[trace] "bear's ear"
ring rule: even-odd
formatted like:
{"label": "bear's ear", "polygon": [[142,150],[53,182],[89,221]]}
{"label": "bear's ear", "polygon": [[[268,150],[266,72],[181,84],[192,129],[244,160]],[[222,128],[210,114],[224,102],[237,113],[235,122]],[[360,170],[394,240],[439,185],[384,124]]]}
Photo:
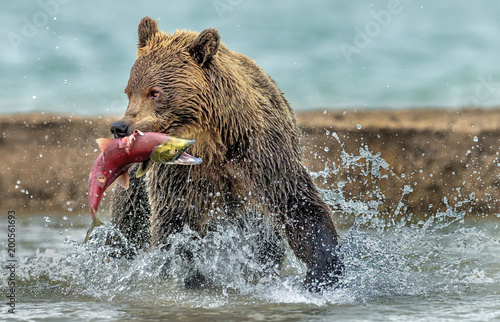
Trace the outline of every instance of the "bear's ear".
{"label": "bear's ear", "polygon": [[193,42],[190,47],[189,50],[190,55],[202,66],[212,58],[216,53],[218,49],[220,41],[220,37],[218,31],[213,28],[208,28],[201,32]]}
{"label": "bear's ear", "polygon": [[138,49],[140,49],[146,46],[147,41],[155,35],[159,31],[158,26],[156,21],[149,17],[144,17],[140,22],[138,28]]}

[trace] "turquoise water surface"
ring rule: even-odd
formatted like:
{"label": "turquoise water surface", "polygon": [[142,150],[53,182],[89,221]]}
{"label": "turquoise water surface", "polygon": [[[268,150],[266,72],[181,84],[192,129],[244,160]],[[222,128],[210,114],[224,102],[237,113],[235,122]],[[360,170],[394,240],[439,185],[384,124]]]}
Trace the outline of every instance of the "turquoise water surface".
{"label": "turquoise water surface", "polygon": [[286,1],[279,2],[232,0],[185,2],[150,1],[144,2],[46,0],[36,1],[21,0],[2,3],[0,24],[2,32],[0,39],[0,113],[41,111],[86,114],[122,114],[127,104],[123,91],[135,57],[138,21],[146,15],[159,20],[160,30],[173,32],[177,29],[202,30],[209,27],[218,28],[223,42],[230,48],[250,56],[273,77],[296,110],[320,109],[431,107],[456,108],[467,106],[494,106],[500,104],[500,69],[499,58],[500,2],[492,1],[413,0],[367,1]]}

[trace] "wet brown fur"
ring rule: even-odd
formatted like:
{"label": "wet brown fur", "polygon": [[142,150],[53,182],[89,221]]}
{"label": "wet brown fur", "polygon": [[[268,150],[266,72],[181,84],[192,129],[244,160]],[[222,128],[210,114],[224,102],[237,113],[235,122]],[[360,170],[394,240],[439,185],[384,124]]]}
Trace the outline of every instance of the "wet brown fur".
{"label": "wet brown fur", "polygon": [[[189,152],[203,159],[203,164],[190,167],[155,164],[144,180],[133,179],[131,185],[147,190],[147,200],[137,200],[139,188],[126,193],[121,189],[116,190],[113,211],[115,224],[132,240],[138,243],[147,243],[150,235],[142,230],[132,229],[131,221],[147,219],[149,207],[144,206],[144,213],[132,215],[130,203],[147,203],[150,207],[151,239],[153,245],[166,243],[169,235],[180,231],[185,223],[203,235],[207,224],[221,216],[237,215],[248,210],[258,211],[273,219],[283,231],[296,255],[309,266],[306,282],[314,286],[325,282],[330,270],[338,275],[341,265],[336,255],[337,235],[326,204],[322,200],[305,168],[301,164],[300,134],[290,106],[272,79],[249,58],[226,48],[215,29],[207,29],[200,34],[189,31],[177,31],[171,35],[159,31],[156,22],[150,18],[144,18],[139,25],[139,39],[137,59],[131,71],[129,82],[125,90],[129,99],[129,105],[122,120],[129,125],[129,132],[138,129],[142,131],[159,131],[179,137],[196,139],[196,143]],[[135,196],[133,202],[129,195]]]}

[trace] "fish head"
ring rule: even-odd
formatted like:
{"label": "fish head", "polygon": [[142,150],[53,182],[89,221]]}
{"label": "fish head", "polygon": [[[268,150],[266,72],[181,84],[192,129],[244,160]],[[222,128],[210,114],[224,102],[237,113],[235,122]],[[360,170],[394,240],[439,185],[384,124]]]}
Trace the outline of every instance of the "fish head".
{"label": "fish head", "polygon": [[168,137],[167,139],[154,149],[151,155],[151,160],[158,163],[165,164],[185,164],[190,162],[194,162],[199,159],[194,157],[189,158],[183,157],[187,149],[194,145],[195,140],[189,139],[185,139],[172,137]]}
{"label": "fish head", "polygon": [[141,162],[137,171],[136,172],[136,177],[141,177],[152,167],[153,162],[163,164],[195,165],[202,163],[202,159],[190,155],[185,152],[194,144],[196,140],[190,139],[185,139],[167,136],[162,143],[154,148],[148,160]]}

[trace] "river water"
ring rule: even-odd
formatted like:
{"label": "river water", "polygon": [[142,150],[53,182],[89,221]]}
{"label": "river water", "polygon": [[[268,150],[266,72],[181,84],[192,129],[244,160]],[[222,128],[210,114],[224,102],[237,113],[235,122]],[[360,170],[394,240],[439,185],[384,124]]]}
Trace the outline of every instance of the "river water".
{"label": "river water", "polygon": [[[110,226],[98,228],[94,242],[81,244],[90,220],[88,214],[69,211],[66,215],[43,214],[35,216],[18,216],[15,223],[16,235],[15,254],[16,266],[16,319],[55,321],[98,321],[139,319],[150,320],[220,321],[231,320],[383,321],[400,320],[423,321],[492,321],[500,319],[500,215],[469,213],[463,203],[473,202],[473,196],[466,197],[459,210],[449,207],[444,211],[431,211],[425,214],[414,214],[406,210],[403,200],[391,211],[378,211],[378,205],[385,202],[383,195],[376,201],[348,200],[343,197],[342,184],[321,190],[326,201],[338,207],[333,218],[340,229],[342,254],[346,268],[345,276],[341,278],[341,287],[312,295],[301,287],[306,268],[289,251],[281,269],[265,270],[254,257],[252,249],[259,235],[250,229],[244,233],[237,225],[225,224],[206,236],[200,245],[195,233],[186,229],[173,238],[173,246],[168,252],[157,249],[141,251],[132,259],[112,257],[113,249],[102,244],[104,237],[114,232]],[[197,248],[196,266],[210,281],[209,286],[201,290],[188,290],[182,285],[186,269],[176,251],[185,246]],[[365,156],[370,162],[364,176],[383,181],[380,169],[389,165],[377,155]],[[3,216],[0,228],[0,257],[3,263],[8,263],[7,222]],[[5,268],[0,283],[2,302],[6,303],[8,272]],[[311,174],[318,180],[339,170],[334,167]],[[12,318],[6,305],[2,305],[2,318]],[[401,186],[402,195],[414,193],[409,186]],[[352,156],[349,165],[365,162],[357,156]],[[167,275],[163,265],[166,261],[170,263]]]}
{"label": "river water", "polygon": [[151,0],[147,2],[43,0],[37,1],[3,1],[0,13],[0,48],[0,105],[0,114],[19,112],[44,112],[95,115],[123,113],[127,105],[127,98],[123,91],[136,56],[137,26],[141,18],[150,16],[158,20],[160,29],[166,32],[185,29],[199,31],[211,27],[217,28],[226,47],[249,56],[274,79],[295,110],[366,108],[418,108],[422,107],[459,108],[471,106],[490,107],[500,105],[500,76],[498,32],[500,28],[500,2],[483,0],[469,1],[442,0],[330,1],[265,1],[221,0],[186,2]]}

